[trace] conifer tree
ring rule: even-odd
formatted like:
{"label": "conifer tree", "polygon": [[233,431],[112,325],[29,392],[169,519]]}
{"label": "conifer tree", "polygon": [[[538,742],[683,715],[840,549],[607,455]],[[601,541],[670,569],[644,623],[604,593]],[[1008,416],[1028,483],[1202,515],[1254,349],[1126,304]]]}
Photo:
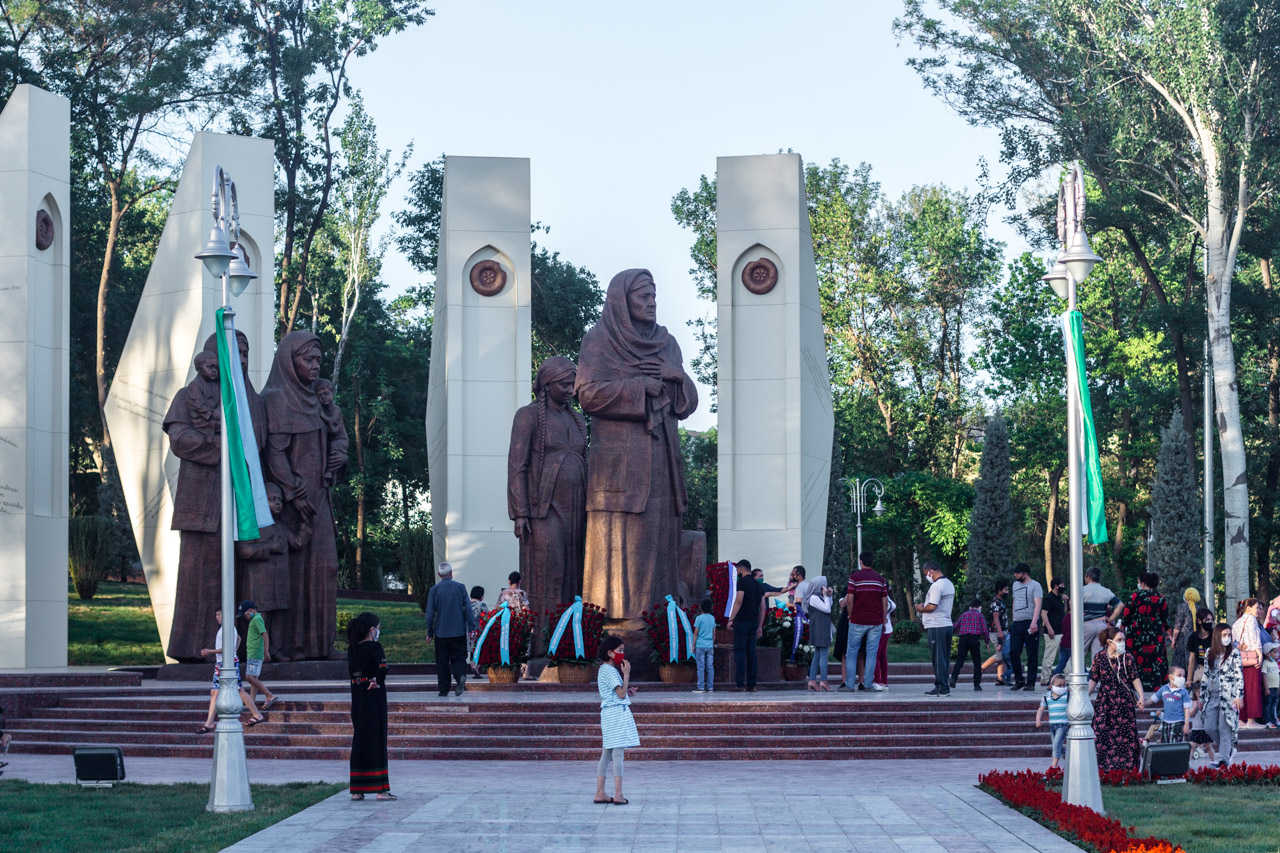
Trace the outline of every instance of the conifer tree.
{"label": "conifer tree", "polygon": [[1203,586],[1203,568],[1200,561],[1202,524],[1199,493],[1196,484],[1192,461],[1188,448],[1188,438],[1179,414],[1174,414],[1168,426],[1161,431],[1161,444],[1157,460],[1156,478],[1152,486],[1152,497],[1149,509],[1153,538],[1150,544],[1150,570],[1160,576],[1160,588],[1171,601],[1176,601],[1185,587],[1194,586],[1198,589]]}
{"label": "conifer tree", "polygon": [[968,558],[965,586],[965,596],[980,596],[985,602],[994,594],[996,580],[1010,576],[1015,560],[1015,544],[1012,523],[1010,449],[1008,429],[1003,417],[998,413],[988,418],[980,461],[980,477],[975,483],[975,497],[969,525]]}

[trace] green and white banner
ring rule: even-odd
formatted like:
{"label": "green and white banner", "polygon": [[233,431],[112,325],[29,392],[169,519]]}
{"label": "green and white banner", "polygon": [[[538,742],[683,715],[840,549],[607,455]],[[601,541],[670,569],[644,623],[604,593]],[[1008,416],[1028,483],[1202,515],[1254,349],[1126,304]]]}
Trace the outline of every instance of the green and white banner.
{"label": "green and white banner", "polygon": [[224,434],[228,443],[235,520],[234,535],[235,540],[254,540],[259,538],[261,529],[274,523],[266,495],[260,460],[241,367],[233,317],[231,325],[224,330],[224,310],[220,308],[216,311],[217,341]]}
{"label": "green and white banner", "polygon": [[1078,390],[1076,397],[1079,403],[1078,422],[1080,430],[1078,441],[1081,457],[1080,461],[1084,474],[1084,502],[1082,516],[1084,529],[1080,532],[1092,544],[1102,544],[1108,541],[1106,526],[1105,509],[1098,440],[1096,435],[1086,374],[1082,314],[1078,311],[1070,311],[1061,315],[1069,385],[1073,380]]}

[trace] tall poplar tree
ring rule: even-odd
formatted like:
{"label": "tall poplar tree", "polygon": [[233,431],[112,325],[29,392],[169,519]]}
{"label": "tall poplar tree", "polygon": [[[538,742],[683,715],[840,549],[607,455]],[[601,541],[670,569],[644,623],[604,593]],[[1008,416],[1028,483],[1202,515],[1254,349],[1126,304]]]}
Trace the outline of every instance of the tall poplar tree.
{"label": "tall poplar tree", "polygon": [[969,524],[968,559],[965,586],[965,595],[987,599],[994,593],[997,579],[1007,576],[1011,572],[1016,555],[1011,498],[1010,446],[1008,428],[1002,416],[998,413],[988,418],[980,461],[980,477],[975,483],[975,497]]}
{"label": "tall poplar tree", "polygon": [[1180,418],[1176,414],[1161,432],[1161,441],[1149,512],[1152,522],[1153,539],[1150,545],[1150,569],[1160,576],[1162,588],[1173,598],[1178,591],[1190,586],[1201,588],[1203,584],[1203,568],[1200,561],[1202,524],[1199,492],[1194,473],[1193,461],[1187,450],[1187,437]]}

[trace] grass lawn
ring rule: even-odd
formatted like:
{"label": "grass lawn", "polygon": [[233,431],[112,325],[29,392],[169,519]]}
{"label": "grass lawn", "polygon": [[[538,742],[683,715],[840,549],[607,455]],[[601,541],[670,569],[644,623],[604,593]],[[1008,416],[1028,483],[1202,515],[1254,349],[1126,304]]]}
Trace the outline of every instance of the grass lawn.
{"label": "grass lawn", "polygon": [[213,814],[206,811],[209,789],[207,784],[148,785],[124,783],[108,789],[84,789],[72,784],[47,785],[16,780],[0,782],[0,833],[4,849],[80,853],[87,849],[137,852],[148,851],[218,851],[346,788],[341,783],[293,783],[281,785],[252,785],[255,811],[235,814]]}
{"label": "grass lawn", "polygon": [[[69,587],[68,662],[72,665],[158,665],[164,662],[146,586],[104,581],[92,601],[81,601]],[[426,642],[422,613],[415,603],[338,599],[338,611],[353,614],[366,611],[378,613],[382,624],[381,641],[391,662],[399,663],[434,661],[434,651]],[[339,648],[345,648],[345,638],[339,638]]]}
{"label": "grass lawn", "polygon": [[1102,787],[1103,799],[1108,815],[1135,829],[1137,835],[1164,838],[1192,853],[1278,853],[1280,849],[1280,814],[1277,810],[1277,789],[1272,786],[1222,786],[1176,784],[1159,786],[1119,787]]}

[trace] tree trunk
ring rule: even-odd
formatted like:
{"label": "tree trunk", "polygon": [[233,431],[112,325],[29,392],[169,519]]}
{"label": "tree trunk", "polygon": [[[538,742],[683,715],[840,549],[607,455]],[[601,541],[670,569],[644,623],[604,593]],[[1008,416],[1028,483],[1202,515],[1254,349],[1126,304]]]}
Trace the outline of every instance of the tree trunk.
{"label": "tree trunk", "polygon": [[1049,497],[1047,513],[1047,525],[1044,538],[1043,549],[1047,587],[1051,587],[1054,577],[1052,556],[1060,491],[1060,484],[1064,468],[1060,465],[1050,471],[1046,472],[1049,486]]}
{"label": "tree trunk", "polygon": [[359,479],[356,490],[357,506],[355,557],[355,581],[357,589],[363,589],[363,546],[365,537],[366,521],[365,460],[364,461],[361,408],[359,401],[359,385],[357,381],[354,386],[356,392],[355,396],[353,429]]}
{"label": "tree trunk", "polygon": [[1208,277],[1206,282],[1209,334],[1223,490],[1224,528],[1223,564],[1227,614],[1232,617],[1238,602],[1249,597],[1249,507],[1245,449],[1241,422],[1234,350],[1230,326],[1230,301],[1234,247],[1229,247],[1229,226],[1224,192],[1217,169],[1217,157],[1210,157],[1207,175],[1208,224],[1206,242],[1208,257]]}
{"label": "tree trunk", "polygon": [[[1259,598],[1269,601],[1272,595],[1270,577],[1270,556],[1275,507],[1276,490],[1280,483],[1280,320],[1274,318],[1267,346],[1269,372],[1267,397],[1268,405],[1267,417],[1269,448],[1265,488],[1261,497],[1259,513],[1262,524],[1257,550],[1257,589]],[[1270,300],[1274,300],[1273,281],[1270,259],[1260,259],[1260,265],[1264,287]]]}
{"label": "tree trunk", "polygon": [[[109,289],[111,267],[119,236],[120,223],[123,215],[119,202],[119,181],[105,180],[109,192],[111,208],[106,245],[104,249],[96,306],[95,359],[95,378],[101,428],[101,443],[104,448],[111,448],[110,437],[105,411],[108,393],[105,360],[105,328],[107,313],[107,297]],[[104,482],[108,476],[105,465],[100,468]],[[110,454],[103,453],[104,459]]]}

